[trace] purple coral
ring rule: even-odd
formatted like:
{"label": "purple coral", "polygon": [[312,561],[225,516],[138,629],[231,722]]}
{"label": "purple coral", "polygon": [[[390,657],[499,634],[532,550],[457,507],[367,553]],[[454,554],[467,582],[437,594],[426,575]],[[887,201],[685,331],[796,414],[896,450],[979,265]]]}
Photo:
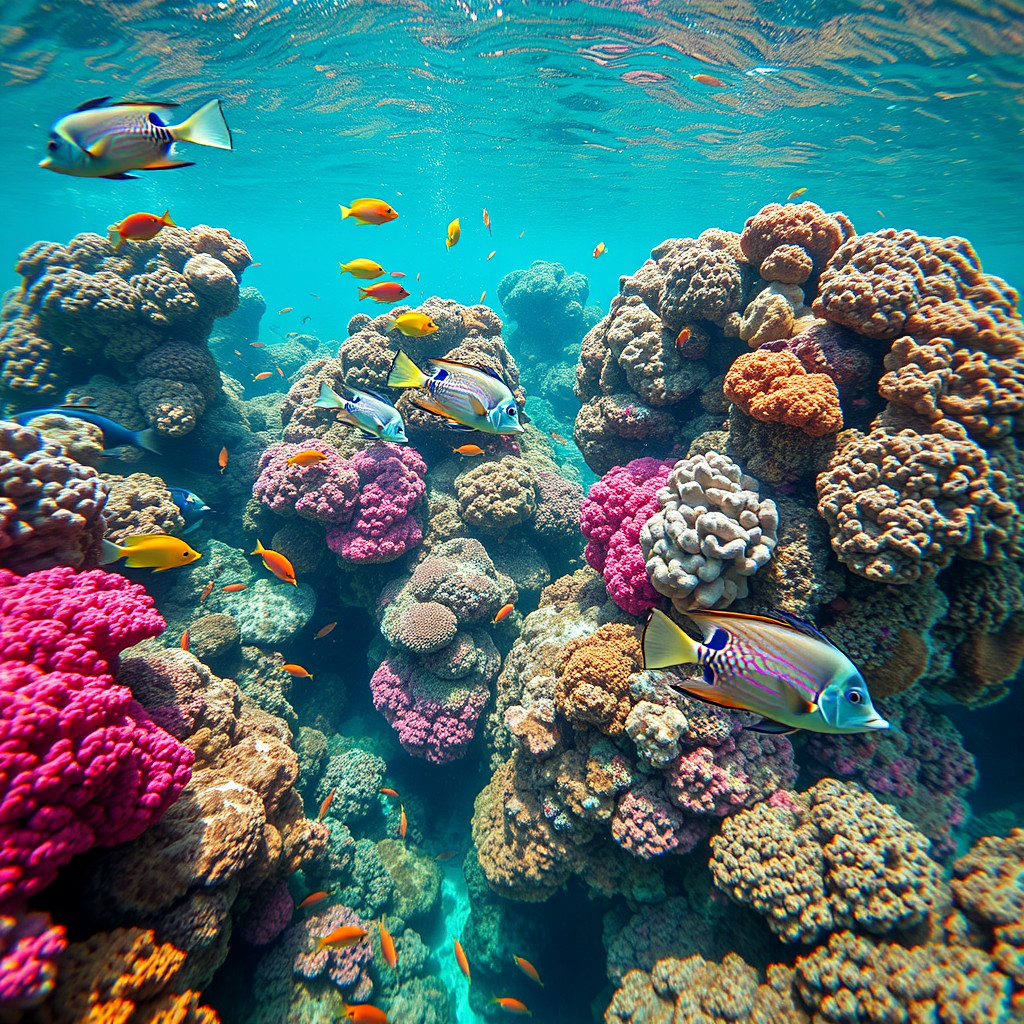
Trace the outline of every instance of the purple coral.
{"label": "purple coral", "polygon": [[283,944],[294,956],[294,972],[309,979],[326,974],[335,985],[342,989],[352,989],[357,998],[364,998],[372,987],[366,972],[373,959],[373,952],[368,936],[345,948],[318,948],[318,940],[328,935],[338,927],[353,926],[365,929],[365,924],[354,911],[343,905],[338,904],[318,913],[311,914],[307,919],[292,926],[284,935]]}
{"label": "purple coral", "polygon": [[[259,461],[259,475],[253,487],[254,496],[264,505],[273,511],[287,515],[293,514],[323,523],[347,523],[351,518],[359,497],[360,480],[357,471],[332,446],[315,437],[299,443],[274,443],[264,451]],[[326,457],[322,460],[309,465],[290,465],[288,460],[303,451],[318,451]]]}

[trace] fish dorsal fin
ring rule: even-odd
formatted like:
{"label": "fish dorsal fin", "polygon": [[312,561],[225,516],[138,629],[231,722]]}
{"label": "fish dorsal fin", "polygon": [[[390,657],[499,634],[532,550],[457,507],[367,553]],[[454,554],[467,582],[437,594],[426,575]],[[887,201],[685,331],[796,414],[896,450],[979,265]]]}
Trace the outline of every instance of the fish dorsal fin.
{"label": "fish dorsal fin", "polygon": [[835,646],[830,639],[817,628],[813,623],[790,614],[777,610],[775,613],[781,624],[787,625],[796,631],[821,641],[831,646]]}
{"label": "fish dorsal fin", "polygon": [[170,102],[147,100],[123,100],[108,105],[113,108],[120,107],[134,107],[164,109],[176,109],[180,104]]}
{"label": "fish dorsal fin", "polygon": [[350,393],[358,397],[370,397],[382,402],[390,405],[389,400],[379,393],[365,388],[359,388],[343,383],[342,387]]}
{"label": "fish dorsal fin", "polygon": [[707,623],[709,627],[719,620],[723,620],[722,625],[728,630],[728,620],[744,620],[754,622],[760,622],[807,636],[825,643],[831,647],[836,646],[808,622],[786,613],[776,612],[777,617],[747,613],[719,610],[704,612],[686,612],[689,616],[703,626]]}
{"label": "fish dorsal fin", "polygon": [[132,536],[124,539],[121,546],[126,547],[134,547],[156,538],[165,537],[169,538],[169,535],[161,532],[158,533]]}
{"label": "fish dorsal fin", "polygon": [[465,362],[439,358],[428,360],[432,365],[455,367],[462,369],[470,369],[485,374],[505,383],[501,377],[494,371],[486,367]]}
{"label": "fish dorsal fin", "polygon": [[74,108],[74,112],[80,112],[109,105],[109,101],[113,98],[110,96],[104,96],[87,101]]}

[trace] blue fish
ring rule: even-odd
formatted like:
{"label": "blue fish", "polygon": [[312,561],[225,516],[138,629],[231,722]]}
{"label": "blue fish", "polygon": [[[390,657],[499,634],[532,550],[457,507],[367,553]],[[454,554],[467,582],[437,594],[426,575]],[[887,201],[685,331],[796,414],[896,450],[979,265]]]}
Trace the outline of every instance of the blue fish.
{"label": "blue fish", "polygon": [[169,491],[185,522],[186,528],[182,531],[182,535],[187,535],[200,527],[204,518],[207,514],[216,514],[216,510],[211,508],[193,492],[182,487],[169,486]]}
{"label": "blue fish", "polygon": [[78,408],[51,407],[23,412],[13,417],[13,421],[24,426],[37,418],[50,415],[82,420],[100,428],[103,434],[104,455],[108,457],[118,457],[111,450],[126,445],[142,448],[156,454],[162,454],[156,431],[152,428],[139,431],[134,431],[101,415]]}
{"label": "blue fish", "polygon": [[346,385],[342,386],[343,395],[339,395],[325,382],[321,382],[320,395],[313,407],[339,410],[337,420],[357,428],[365,438],[376,438],[401,444],[408,443],[402,416],[388,401],[381,396]]}

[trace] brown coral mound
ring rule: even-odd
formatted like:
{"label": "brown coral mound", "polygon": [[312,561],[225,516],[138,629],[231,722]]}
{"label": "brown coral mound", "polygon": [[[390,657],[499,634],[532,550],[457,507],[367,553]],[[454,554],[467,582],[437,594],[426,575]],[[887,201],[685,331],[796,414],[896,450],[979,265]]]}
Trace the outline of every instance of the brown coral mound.
{"label": "brown coral mound", "polygon": [[119,545],[127,537],[140,534],[178,534],[185,526],[179,509],[163,479],[140,472],[124,477],[105,475],[101,477],[108,483],[110,490],[105,510],[106,538]]}
{"label": "brown coral mound", "polygon": [[668,241],[652,251],[652,256],[662,266],[665,276],[658,307],[658,313],[668,329],[676,332],[693,319],[719,321],[727,315],[740,309],[743,290],[743,280],[740,265],[726,249],[708,249],[692,238]]}
{"label": "brown coral mound", "polygon": [[770,203],[746,221],[740,240],[742,252],[758,270],[779,246],[786,246],[784,253],[776,262],[783,260],[802,262],[792,247],[800,247],[820,270],[846,239],[853,235],[853,226],[842,213],[828,214],[811,201],[798,204],[786,204]]}
{"label": "brown coral mound", "polygon": [[514,456],[507,456],[472,467],[455,477],[455,492],[459,502],[459,514],[465,523],[477,529],[501,533],[518,524],[531,521],[537,508],[537,482],[535,473],[526,461]]}
{"label": "brown coral mound", "polygon": [[824,374],[808,374],[799,359],[790,352],[771,352],[759,350],[737,357],[726,375],[723,390],[726,397],[755,419],[797,427],[812,438],[837,433],[843,426],[838,390],[832,378]]}

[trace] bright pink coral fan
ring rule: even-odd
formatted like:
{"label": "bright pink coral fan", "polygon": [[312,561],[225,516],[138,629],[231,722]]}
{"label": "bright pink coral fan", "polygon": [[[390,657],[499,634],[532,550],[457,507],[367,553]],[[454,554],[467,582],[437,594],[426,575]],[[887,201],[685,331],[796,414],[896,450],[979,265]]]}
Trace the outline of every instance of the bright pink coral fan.
{"label": "bright pink coral fan", "polygon": [[378,442],[358,452],[344,463],[358,474],[358,497],[354,513],[346,525],[331,525],[327,531],[327,544],[331,551],[348,561],[358,563],[387,562],[396,559],[422,541],[422,530],[412,513],[423,497],[426,487],[425,482],[426,464],[414,448],[389,443]]}
{"label": "bright pink coral fan", "polygon": [[588,542],[584,552],[587,563],[602,573],[609,595],[618,606],[630,614],[639,614],[657,605],[661,599],[649,581],[639,541],[639,533],[644,524],[658,511],[657,492],[663,486],[674,463],[648,457],[634,460],[623,466],[614,467],[592,486],[581,507],[580,527]]}
{"label": "bright pink coral fan", "polygon": [[98,845],[114,845],[137,837],[175,800],[190,778],[194,753],[156,726],[128,688],[116,685],[108,670],[123,649],[163,631],[164,623],[144,589],[121,576],[96,570],[77,575],[61,566],[20,577],[0,569],[0,913],[45,887],[73,856]]}

